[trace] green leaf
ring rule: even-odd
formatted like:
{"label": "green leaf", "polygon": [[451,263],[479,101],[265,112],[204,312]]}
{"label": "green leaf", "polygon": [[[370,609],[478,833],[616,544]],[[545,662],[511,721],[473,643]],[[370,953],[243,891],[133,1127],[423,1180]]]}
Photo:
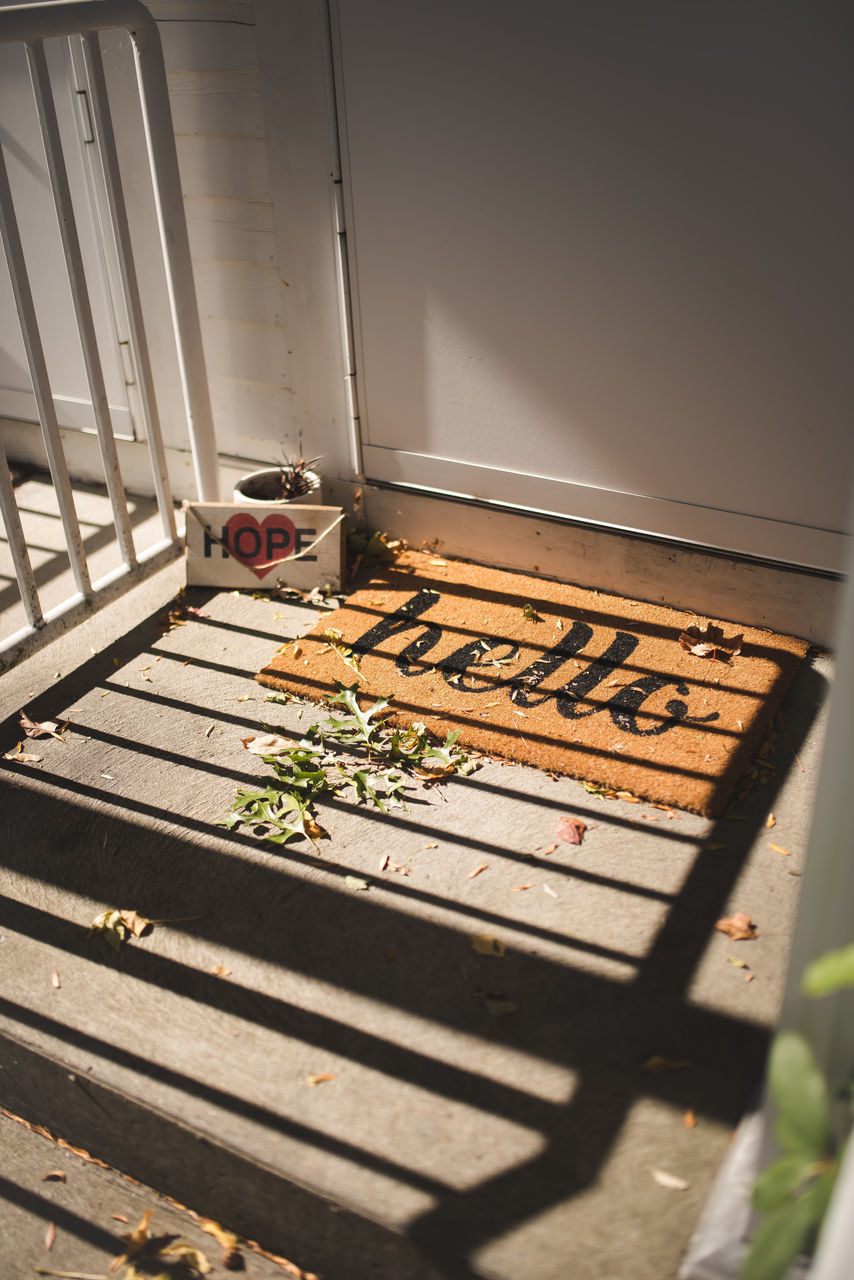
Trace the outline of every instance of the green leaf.
{"label": "green leaf", "polygon": [[739,1280],[783,1280],[791,1265],[800,1254],[810,1249],[827,1210],[836,1177],[834,1172],[825,1174],[815,1180],[804,1194],[780,1207],[766,1219],[755,1234],[747,1257],[739,1274]]}
{"label": "green leaf", "polygon": [[344,877],[344,884],[350,889],[354,891],[364,891],[369,889],[369,882],[363,878],[352,875],[348,875]]}
{"label": "green leaf", "polygon": [[829,1143],[829,1106],[826,1082],[805,1039],[799,1033],[788,1031],[777,1035],[771,1050],[769,1065],[769,1085],[778,1109],[776,1129],[778,1139],[784,1152],[794,1154],[801,1153],[818,1159],[825,1153]]}
{"label": "green leaf", "polygon": [[854,943],[844,948],[827,952],[808,965],[802,980],[802,989],[808,996],[821,997],[854,986]]}
{"label": "green leaf", "polygon": [[815,1168],[815,1162],[810,1156],[802,1154],[795,1154],[782,1157],[772,1164],[761,1173],[755,1182],[752,1193],[752,1204],[758,1210],[764,1213],[772,1212],[794,1195]]}

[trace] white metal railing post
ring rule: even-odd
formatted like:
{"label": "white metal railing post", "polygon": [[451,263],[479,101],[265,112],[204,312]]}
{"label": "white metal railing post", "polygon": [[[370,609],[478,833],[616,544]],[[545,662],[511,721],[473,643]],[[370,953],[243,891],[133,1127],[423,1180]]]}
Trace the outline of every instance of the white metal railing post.
{"label": "white metal railing post", "polygon": [[97,33],[87,33],[82,38],[83,53],[90,93],[90,104],[97,148],[104,176],[106,196],[116,243],[118,263],[124,297],[126,301],[130,336],[136,364],[139,393],[146,438],[149,444],[155,493],[165,533],[175,536],[175,521],[149,351],[121,180],[116,144],[111,122],[106,86]]}
{"label": "white metal railing post", "polygon": [[154,190],[174,326],[178,339],[178,354],[198,493],[201,500],[215,503],[219,498],[218,459],[203,350],[180,177],[159,33],[153,20],[146,12],[147,21],[132,31],[150,166],[155,177]]}
{"label": "white metal railing post", "polygon": [[6,532],[27,621],[31,628],[38,628],[44,625],[44,620],[15,496],[10,472],[5,451],[0,443],[0,512]]}
{"label": "white metal railing post", "polygon": [[62,447],[59,427],[22,246],[2,146],[0,146],[0,227],[38,411],[51,474],[58,498],[60,513],[72,570],[78,591],[85,595],[92,590],[69,478]]}
{"label": "white metal railing post", "polygon": [[35,41],[25,46],[39,121],[70,283],[105,475],[118,540],[124,562],[130,566],[137,562],[101,363],[66,168],[63,156],[55,107],[42,41]]}

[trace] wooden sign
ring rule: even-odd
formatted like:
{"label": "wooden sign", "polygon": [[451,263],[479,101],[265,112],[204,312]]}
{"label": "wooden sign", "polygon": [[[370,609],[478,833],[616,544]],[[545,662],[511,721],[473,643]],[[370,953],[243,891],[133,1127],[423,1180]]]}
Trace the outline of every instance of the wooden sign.
{"label": "wooden sign", "polygon": [[338,507],[283,504],[185,503],[187,584],[231,588],[273,588],[280,584],[306,591],[327,583],[338,592],[342,583],[344,512]]}

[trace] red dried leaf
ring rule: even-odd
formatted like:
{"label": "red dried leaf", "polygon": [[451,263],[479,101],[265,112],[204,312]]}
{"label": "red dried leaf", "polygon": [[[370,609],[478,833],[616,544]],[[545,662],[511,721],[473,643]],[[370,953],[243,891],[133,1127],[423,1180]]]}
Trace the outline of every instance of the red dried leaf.
{"label": "red dried leaf", "polygon": [[565,816],[560,821],[557,832],[558,837],[565,842],[575,845],[581,845],[587,828],[587,824],[580,820],[569,816]]}

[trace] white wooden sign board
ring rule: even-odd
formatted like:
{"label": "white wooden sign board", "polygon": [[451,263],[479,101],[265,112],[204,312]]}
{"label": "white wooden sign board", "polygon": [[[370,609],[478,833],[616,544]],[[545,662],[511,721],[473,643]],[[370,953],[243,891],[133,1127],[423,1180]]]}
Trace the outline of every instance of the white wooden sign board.
{"label": "white wooden sign board", "polygon": [[228,588],[274,588],[279,584],[306,591],[328,583],[334,591],[341,591],[343,555],[343,513],[341,508],[298,504],[276,505],[221,503],[215,504],[185,503],[187,584]]}

